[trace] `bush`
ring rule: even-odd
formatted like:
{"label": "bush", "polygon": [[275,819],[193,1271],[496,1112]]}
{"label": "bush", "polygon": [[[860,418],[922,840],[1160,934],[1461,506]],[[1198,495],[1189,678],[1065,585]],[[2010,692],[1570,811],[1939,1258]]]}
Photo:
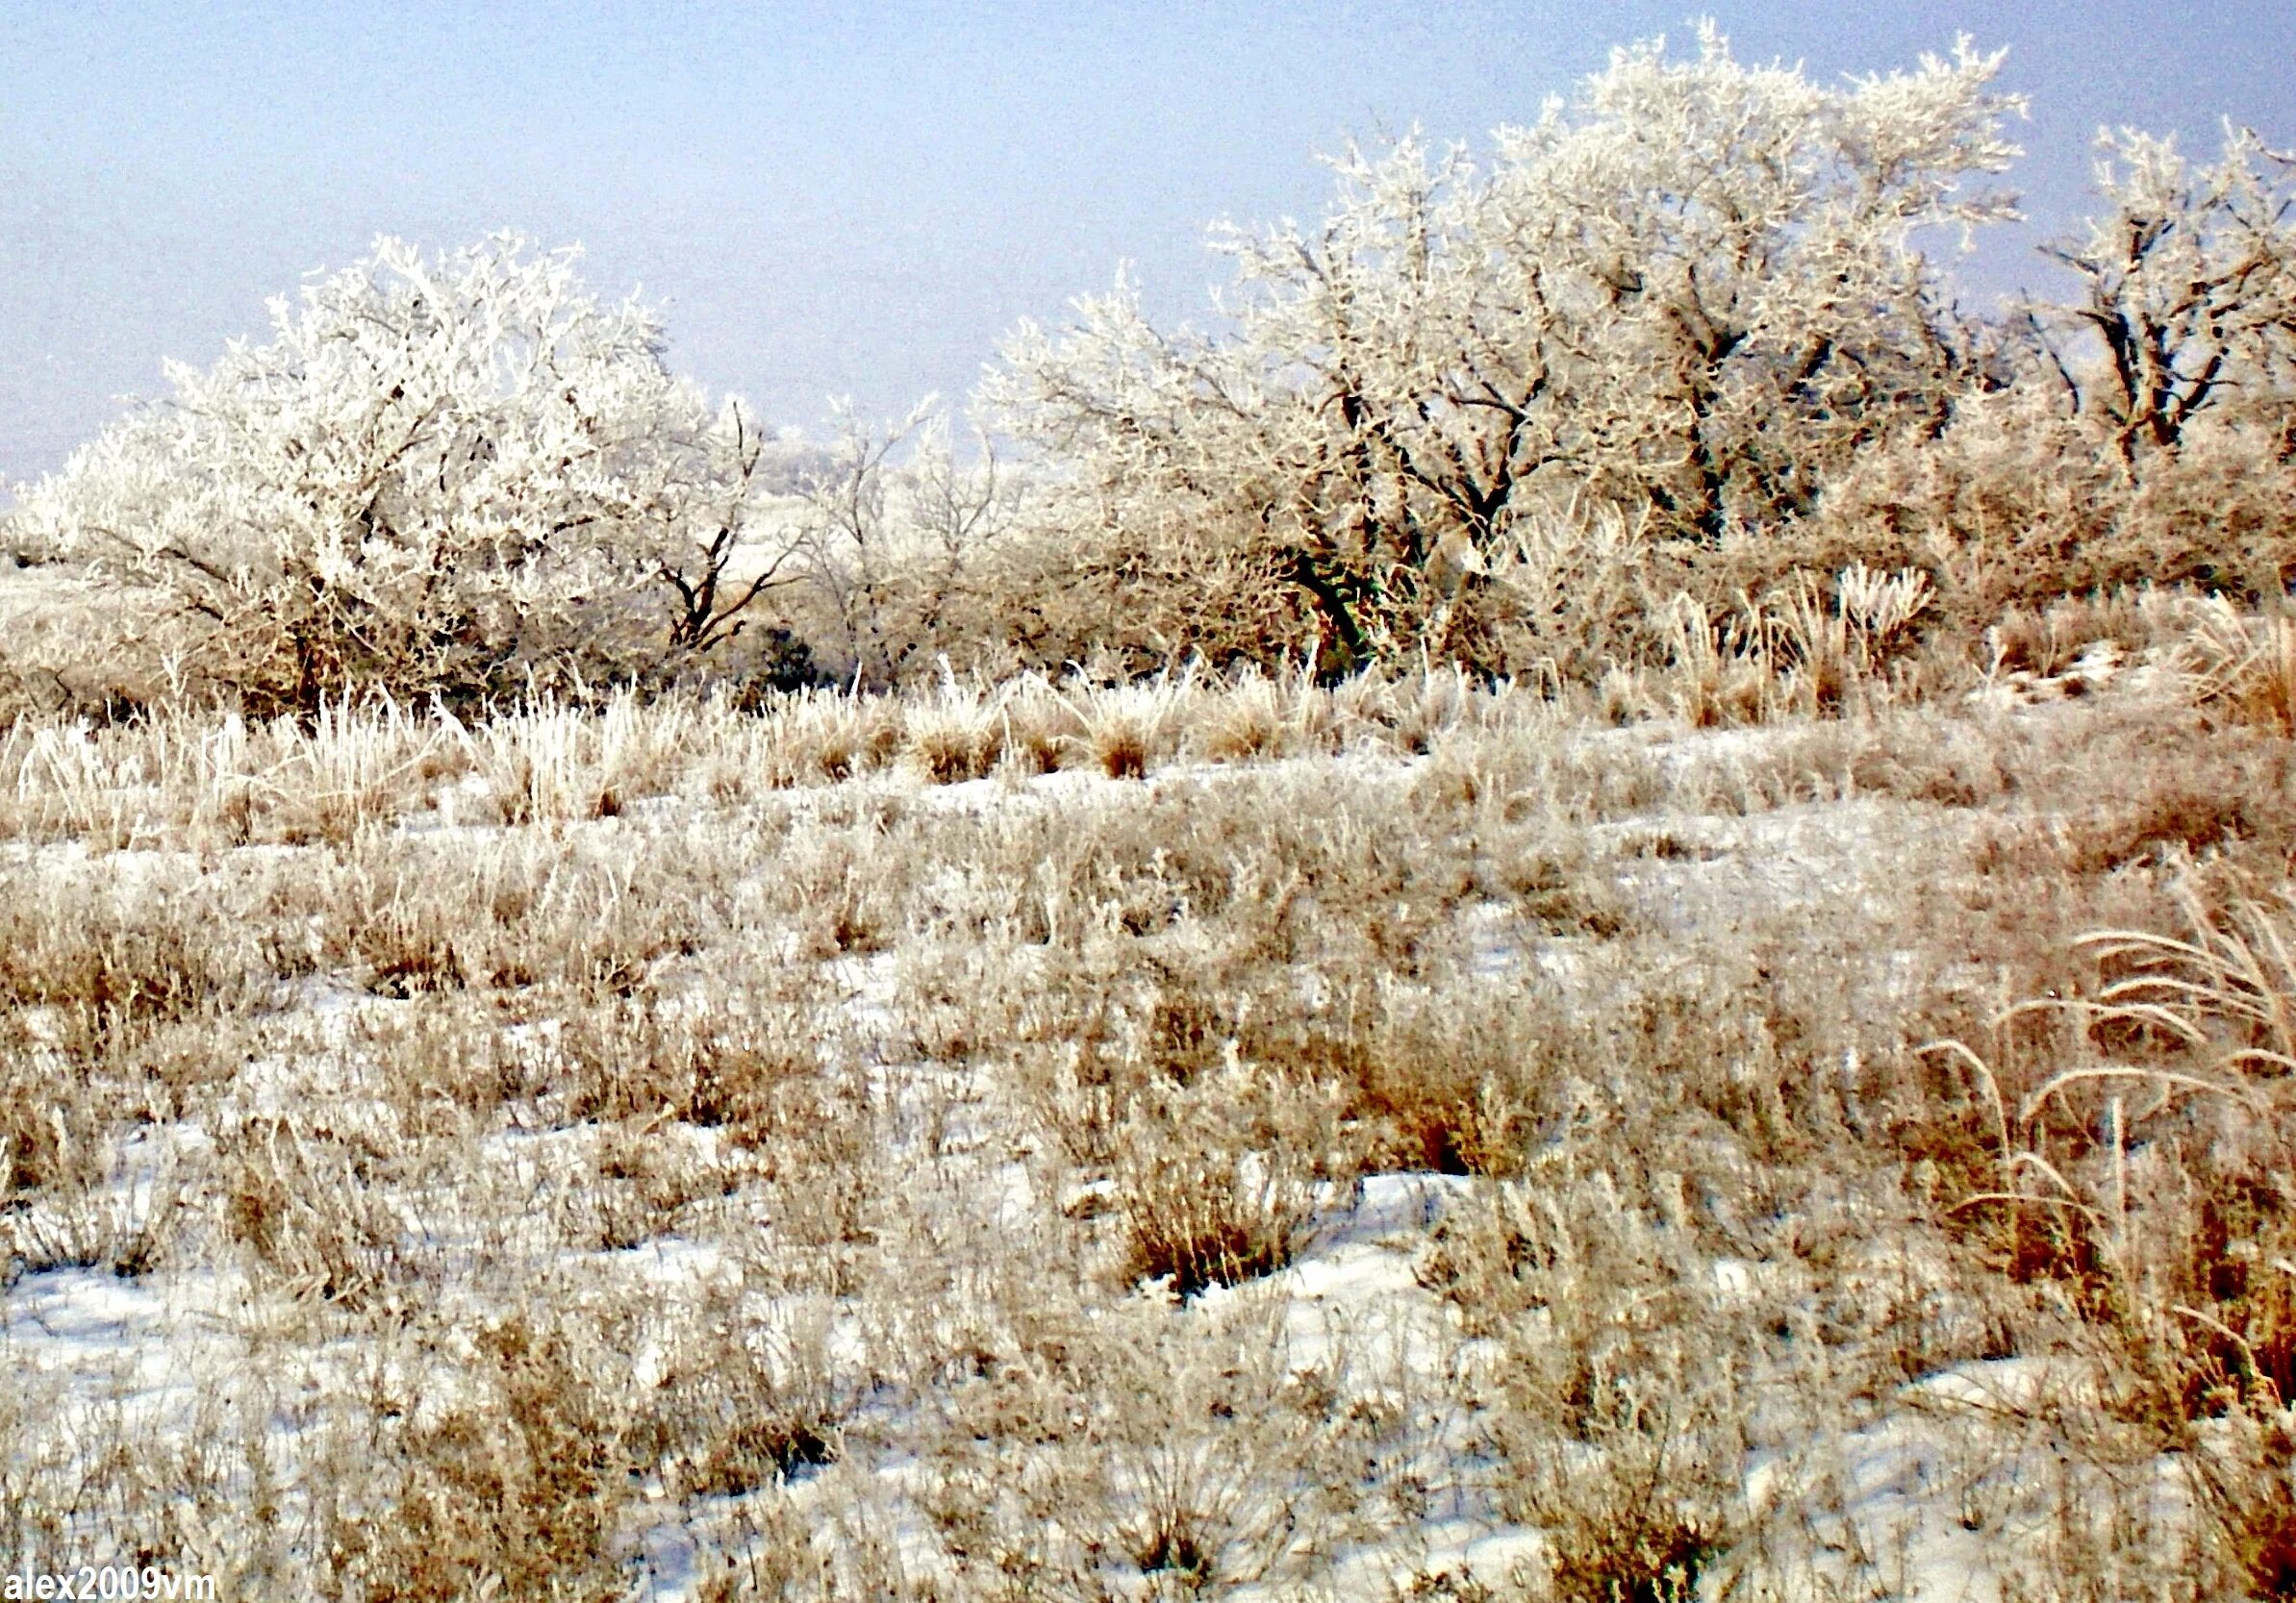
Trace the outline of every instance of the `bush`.
{"label": "bush", "polygon": [[2296,465],[2256,426],[2209,417],[2189,430],[2177,450],[2153,452],[2128,464],[2114,452],[2110,431],[2033,386],[1963,401],[1953,422],[1934,439],[1913,438],[1867,455],[1831,486],[1818,513],[1784,539],[1772,542],[1734,577],[1750,584],[1791,565],[1866,562],[1920,566],[1937,578],[1945,612],[1966,626],[1983,627],[2013,606],[2039,607],[2064,595],[2099,594],[2137,585],[2196,587],[2251,602],[2280,594],[2296,572]]}

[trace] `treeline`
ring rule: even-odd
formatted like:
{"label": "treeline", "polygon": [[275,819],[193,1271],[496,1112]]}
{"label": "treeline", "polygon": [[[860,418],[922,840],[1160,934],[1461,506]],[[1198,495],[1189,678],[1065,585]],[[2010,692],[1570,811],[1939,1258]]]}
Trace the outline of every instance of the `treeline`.
{"label": "treeline", "polygon": [[260,710],[302,710],[362,689],[469,700],[552,685],[724,683],[746,694],[820,680],[891,687],[949,662],[981,669],[1313,663],[1325,674],[1430,659],[1564,682],[1737,645],[1789,607],[1849,624],[1887,573],[1924,614],[1892,637],[1974,636],[2010,608],[2127,587],[2190,586],[2252,602],[2282,596],[2296,562],[2296,191],[2289,160],[2239,130],[2207,162],[2133,131],[2104,138],[2094,218],[2052,252],[2077,292],[1985,317],[1957,307],[1930,249],[2014,215],[1999,58],[1972,50],[1829,88],[1788,67],[1743,65],[1710,30],[1688,60],[1646,43],[1477,154],[1406,139],[1335,161],[1337,196],[1319,224],[1218,237],[1234,272],[1208,332],[1153,325],[1128,284],[1079,303],[1071,327],[1016,333],[973,405],[977,447],[957,449],[946,413],[805,442],[671,376],[654,315],[586,292],[567,253],[538,255],[509,235],[437,260],[387,239],[369,260],[271,306],[271,331],[203,370],[170,366],[171,396],[131,413],[25,494],[9,533],[19,552],[90,574],[99,620],[13,661],[25,694],[221,694]]}

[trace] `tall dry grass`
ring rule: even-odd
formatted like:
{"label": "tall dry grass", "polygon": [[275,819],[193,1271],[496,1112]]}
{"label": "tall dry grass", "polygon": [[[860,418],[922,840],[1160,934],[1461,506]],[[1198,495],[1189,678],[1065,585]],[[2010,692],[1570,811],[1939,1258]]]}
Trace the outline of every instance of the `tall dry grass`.
{"label": "tall dry grass", "polygon": [[[210,1564],[251,1588],[328,1596],[618,1595],[692,1582],[707,1595],[1191,1595],[1260,1588],[1556,1597],[1886,1593],[1891,1538],[1854,1490],[1856,1442],[1919,1429],[1970,1489],[1955,1506],[1996,1577],[2035,1596],[2271,1594],[2284,1540],[2286,1312],[2287,737],[2179,656],[2208,616],[2130,609],[2159,666],[2047,707],[1920,700],[1886,668],[1826,707],[1787,635],[1755,725],[1608,727],[1596,706],[1441,670],[1326,688],[1300,672],[1111,685],[946,677],[928,696],[510,705],[484,722],[358,704],[303,727],[188,714],[107,726],[34,717],[0,741],[9,831],[0,911],[0,1207],[13,1309],[113,1287],[145,1345],[129,1365],[9,1325],[24,1402],[0,1409],[5,1504],[24,1540]],[[202,1436],[140,1457],[155,1375],[207,1398]],[[2000,1372],[2051,1383],[1981,1416],[1952,1387]],[[1506,1538],[1490,1561],[1443,1544],[1460,1529]]]}

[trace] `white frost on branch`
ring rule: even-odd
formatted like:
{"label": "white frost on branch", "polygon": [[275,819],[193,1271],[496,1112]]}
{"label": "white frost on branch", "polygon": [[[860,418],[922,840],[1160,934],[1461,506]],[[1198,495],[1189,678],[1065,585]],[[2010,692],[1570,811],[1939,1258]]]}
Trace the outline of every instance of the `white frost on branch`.
{"label": "white frost on branch", "polygon": [[1608,68],[1529,126],[1498,130],[1487,165],[1408,137],[1375,154],[1352,148],[1335,162],[1339,194],[1321,224],[1215,235],[1236,270],[1222,337],[1156,329],[1128,282],[1078,305],[1074,326],[1057,335],[1025,324],[1010,343],[985,396],[997,426],[1069,468],[1069,521],[1123,547],[1193,543],[1206,568],[1242,564],[1312,598],[1327,644],[1345,660],[1389,650],[1452,612],[1428,571],[1443,551],[1501,552],[1521,515],[1562,503],[1615,506],[1664,535],[1704,541],[1807,507],[1826,472],[1861,446],[1910,427],[1934,428],[1978,359],[1970,330],[1950,312],[1918,239],[2015,215],[2009,199],[1981,186],[2018,154],[2001,130],[2021,104],[1992,87],[2003,58],[1960,43],[1912,71],[1821,88],[1793,67],[1743,65],[1710,26],[1686,62],[1654,41],[1616,52]]}
{"label": "white frost on branch", "polygon": [[733,584],[726,569],[746,530],[763,443],[756,423],[736,401],[717,409],[665,366],[661,324],[637,299],[605,305],[581,287],[572,250],[538,254],[506,233],[433,261],[400,240],[382,238],[366,261],[270,303],[267,341],[236,340],[211,368],[167,364],[168,398],[138,408],[26,493],[21,535],[55,555],[91,562],[149,586],[200,620],[200,666],[260,699],[308,709],[319,698],[368,686],[402,693],[494,691],[552,661],[611,664],[706,650],[732,633],[740,608],[781,577],[772,559]]}

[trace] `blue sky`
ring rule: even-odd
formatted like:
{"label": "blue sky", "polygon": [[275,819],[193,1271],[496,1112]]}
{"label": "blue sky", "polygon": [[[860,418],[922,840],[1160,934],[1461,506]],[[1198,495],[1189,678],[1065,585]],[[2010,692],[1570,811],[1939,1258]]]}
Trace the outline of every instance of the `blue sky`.
{"label": "blue sky", "polygon": [[[1206,221],[1314,214],[1327,188],[1314,153],[1381,127],[1473,138],[1601,66],[1610,46],[1715,14],[1743,58],[1799,60],[1821,78],[1906,64],[1963,31],[2011,53],[2006,83],[2033,99],[2019,186],[2043,235],[2082,214],[2091,135],[2105,121],[2183,131],[2188,145],[2212,146],[2222,113],[2296,146],[2296,3],[1848,4],[1804,0],[1646,4],[1333,0],[1329,3],[754,4],[197,4],[0,0],[0,482],[52,468],[131,393],[158,392],[163,357],[208,363],[230,336],[261,330],[264,297],[359,257],[378,232],[447,246],[509,225],[550,244],[583,243],[593,286],[617,295],[637,285],[667,310],[674,364],[784,423],[818,424],[832,394],[894,414],[928,389],[960,396],[1019,317],[1051,318],[1130,259],[1159,311],[1193,311],[1220,268],[1199,247]],[[1970,274],[1980,300],[2031,276],[2024,241],[2003,241]]]}

